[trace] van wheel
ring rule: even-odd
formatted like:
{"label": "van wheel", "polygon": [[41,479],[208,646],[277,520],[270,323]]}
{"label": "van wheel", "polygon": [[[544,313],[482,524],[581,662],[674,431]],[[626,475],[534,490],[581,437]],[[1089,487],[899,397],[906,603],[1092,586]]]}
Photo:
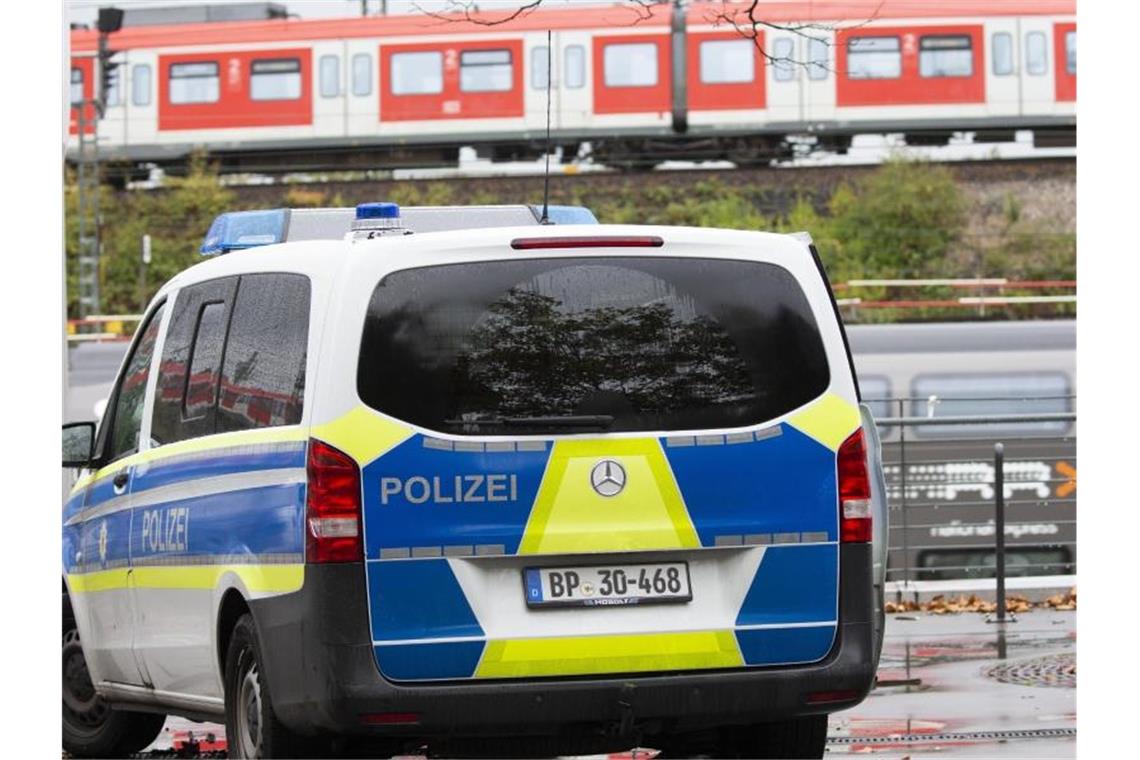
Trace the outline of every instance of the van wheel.
{"label": "van wheel", "polygon": [[718,757],[769,758],[822,758],[825,750],[828,719],[826,715],[812,715],[780,722],[728,729],[721,733],[719,751],[714,755]]}
{"label": "van wheel", "polygon": [[152,743],[162,731],[166,716],[161,714],[132,712],[112,708],[95,690],[90,677],[77,630],[73,625],[63,634],[62,657],[62,746],[67,753],[81,757],[120,757],[137,752]]}
{"label": "van wheel", "polygon": [[271,702],[267,677],[252,616],[247,612],[239,618],[235,625],[228,648],[225,667],[225,720],[229,758],[242,758],[306,757],[315,755],[313,741],[290,732],[277,718]]}

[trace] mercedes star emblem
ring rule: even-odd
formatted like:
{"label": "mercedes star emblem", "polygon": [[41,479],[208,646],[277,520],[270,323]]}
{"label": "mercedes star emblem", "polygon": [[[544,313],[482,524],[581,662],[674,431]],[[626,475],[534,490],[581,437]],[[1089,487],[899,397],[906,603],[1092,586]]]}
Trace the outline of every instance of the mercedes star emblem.
{"label": "mercedes star emblem", "polygon": [[592,486],[597,493],[604,497],[613,497],[623,490],[626,480],[626,473],[623,467],[614,460],[606,459],[597,463],[592,470],[590,477]]}

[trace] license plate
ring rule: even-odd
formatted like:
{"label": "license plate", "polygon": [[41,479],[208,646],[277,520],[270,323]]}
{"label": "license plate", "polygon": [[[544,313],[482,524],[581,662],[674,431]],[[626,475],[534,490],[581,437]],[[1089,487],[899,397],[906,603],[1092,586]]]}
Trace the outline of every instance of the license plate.
{"label": "license plate", "polygon": [[526,568],[524,572],[524,587],[527,605],[531,607],[598,606],[619,606],[640,604],[686,602],[692,599],[688,562],[675,563],[621,564],[599,566],[542,568]]}

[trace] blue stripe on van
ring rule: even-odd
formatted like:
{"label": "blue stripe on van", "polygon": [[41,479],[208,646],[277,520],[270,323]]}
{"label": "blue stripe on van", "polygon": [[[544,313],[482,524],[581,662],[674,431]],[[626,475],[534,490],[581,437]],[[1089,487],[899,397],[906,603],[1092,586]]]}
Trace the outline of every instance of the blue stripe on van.
{"label": "blue stripe on van", "polygon": [[[131,561],[177,556],[193,557],[202,555],[295,554],[303,552],[305,544],[304,531],[305,483],[294,483],[237,490],[135,508],[131,529]],[[177,510],[187,509],[184,515]]]}
{"label": "blue stripe on van", "polygon": [[374,561],[367,563],[369,596],[372,613],[373,639],[379,641],[431,638],[484,636],[483,631],[446,559],[422,559],[418,560]]}
{"label": "blue stripe on van", "polygon": [[825,532],[830,542],[838,539],[838,504],[836,486],[836,461],[834,452],[789,425],[782,425],[782,434],[756,441],[729,444],[676,446],[662,438],[662,444],[692,521],[703,546],[715,546],[715,536],[761,534],[770,538],[778,533]]}
{"label": "blue stripe on van", "polygon": [[[502,545],[506,554],[516,553],[550,455],[549,443],[541,451],[456,451],[425,447],[423,435],[415,435],[362,469],[365,515],[365,557],[378,558],[382,548],[469,546],[476,544]],[[487,477],[496,477],[494,489],[489,488]]]}
{"label": "blue stripe on van", "polygon": [[483,641],[374,646],[375,658],[384,676],[393,680],[435,680],[469,678],[474,674],[485,645]]}
{"label": "blue stripe on van", "polygon": [[737,640],[746,663],[751,666],[816,662],[826,656],[832,647],[836,630],[835,624],[829,626],[776,629],[742,630],[736,632]]}
{"label": "blue stripe on van", "polygon": [[306,464],[306,442],[288,443],[268,446],[252,446],[245,452],[231,448],[213,455],[208,452],[135,465],[131,493],[138,493],[150,489],[186,481],[232,474],[276,469],[303,468]]}
{"label": "blue stripe on van", "polygon": [[789,544],[768,547],[738,614],[736,626],[836,621],[837,601],[838,544],[799,545]]}

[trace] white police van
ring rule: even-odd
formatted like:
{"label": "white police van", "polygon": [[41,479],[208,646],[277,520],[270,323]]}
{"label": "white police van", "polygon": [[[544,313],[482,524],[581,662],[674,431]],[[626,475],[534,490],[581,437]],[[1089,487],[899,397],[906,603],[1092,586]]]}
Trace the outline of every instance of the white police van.
{"label": "white police van", "polygon": [[166,714],[225,721],[232,758],[320,754],[346,736],[369,737],[391,753],[427,744],[433,752],[536,755],[599,752],[638,745],[718,756],[821,756],[828,714],[861,701],[872,686],[882,638],[881,570],[886,524],[875,427],[861,407],[843,328],[819,260],[807,237],[710,229],[597,225],[585,209],[557,208],[543,225],[531,207],[409,208],[367,203],[353,209],[246,211],[218,217],[202,250],[217,255],[168,281],[152,302],[124,361],[102,422],[64,426],[64,465],[84,469],[63,511],[64,748],[76,754],[109,756],[139,750],[156,737]]}

